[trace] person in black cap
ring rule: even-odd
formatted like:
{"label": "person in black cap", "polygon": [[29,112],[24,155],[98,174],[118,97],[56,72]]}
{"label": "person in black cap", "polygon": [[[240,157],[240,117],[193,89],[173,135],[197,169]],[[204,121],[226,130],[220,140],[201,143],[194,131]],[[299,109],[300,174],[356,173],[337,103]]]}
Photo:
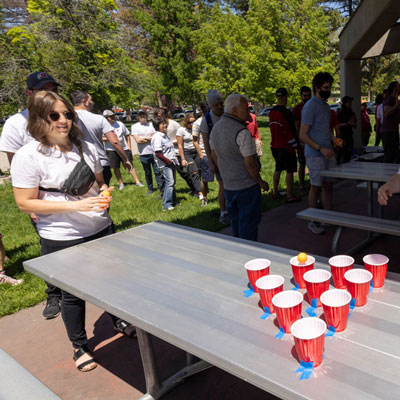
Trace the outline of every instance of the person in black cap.
{"label": "person in black cap", "polygon": [[356,118],[355,114],[352,109],[353,97],[348,96],[344,96],[341,101],[341,107],[337,114],[340,130],[338,137],[343,140],[342,147],[339,147],[336,157],[338,164],[343,163],[351,161],[354,142],[353,135],[353,130],[356,126]]}
{"label": "person in black cap", "polygon": [[287,202],[295,202],[301,199],[293,194],[293,173],[297,171],[297,167],[296,148],[298,144],[297,134],[293,115],[286,107],[288,94],[286,88],[280,88],[276,90],[277,104],[271,111],[269,115],[271,136],[271,148],[272,154],[275,160],[275,171],[273,177],[273,199],[279,198],[279,193],[278,189],[281,172],[286,170]]}
{"label": "person in black cap", "polygon": [[[10,164],[15,153],[26,144],[34,140],[27,130],[28,112],[27,108],[22,111],[8,118],[3,128],[0,138],[0,151],[6,152]],[[50,91],[57,92],[59,84],[53,77],[45,72],[34,72],[28,76],[26,80],[27,86],[26,93],[29,98],[39,91]],[[61,290],[47,282],[47,287],[46,292],[48,296],[43,314],[46,319],[51,319],[57,317],[60,312]],[[30,214],[31,220],[36,230],[37,218],[35,214]]]}
{"label": "person in black cap", "polygon": [[[6,152],[10,164],[13,157],[17,150],[24,145],[33,140],[27,129],[28,110],[24,108],[24,110],[8,118],[3,128],[0,138],[0,151]],[[40,90],[45,90],[57,92],[57,89],[59,85],[52,76],[44,72],[34,72],[28,76],[26,81],[27,85],[26,93],[29,97],[34,95],[34,93]]]}

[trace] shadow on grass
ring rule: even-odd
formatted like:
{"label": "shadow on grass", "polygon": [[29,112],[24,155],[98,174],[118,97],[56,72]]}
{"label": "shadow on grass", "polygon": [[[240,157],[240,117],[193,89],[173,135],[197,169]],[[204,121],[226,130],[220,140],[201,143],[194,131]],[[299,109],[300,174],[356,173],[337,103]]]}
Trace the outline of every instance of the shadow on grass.
{"label": "shadow on grass", "polygon": [[137,226],[141,224],[135,219],[127,219],[120,223],[115,223],[114,221],[115,228],[117,232],[131,228],[132,228]]}

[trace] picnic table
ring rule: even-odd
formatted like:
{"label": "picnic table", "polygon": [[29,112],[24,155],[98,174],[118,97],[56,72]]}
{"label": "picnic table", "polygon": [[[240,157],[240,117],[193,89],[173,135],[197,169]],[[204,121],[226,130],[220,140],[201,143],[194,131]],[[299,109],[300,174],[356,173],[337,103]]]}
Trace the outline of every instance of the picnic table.
{"label": "picnic table", "polygon": [[[299,366],[291,335],[285,335],[281,340],[274,337],[279,331],[273,316],[263,321],[258,296],[244,297],[243,290],[247,289],[248,279],[243,266],[246,261],[255,258],[269,258],[272,263],[270,272],[285,277],[285,289],[293,288],[291,267],[289,261],[296,251],[248,241],[168,223],[154,222],[74,247],[24,262],[25,269],[61,288],[70,292],[137,326],[139,343],[145,372],[147,393],[141,398],[148,400],[159,398],[187,376],[187,368],[193,367],[189,374],[214,365],[283,399],[373,399],[398,400],[400,393],[399,373],[400,369],[400,282],[388,278],[383,289],[372,290],[367,306],[355,310],[350,318],[347,330],[325,339],[325,360],[314,372],[309,380],[299,380],[299,374],[295,372]],[[156,358],[152,347],[151,334],[204,361],[190,363],[174,376],[161,383],[158,376]],[[326,258],[317,258],[315,268],[329,268]],[[303,303],[303,316],[305,308],[310,304]]]}

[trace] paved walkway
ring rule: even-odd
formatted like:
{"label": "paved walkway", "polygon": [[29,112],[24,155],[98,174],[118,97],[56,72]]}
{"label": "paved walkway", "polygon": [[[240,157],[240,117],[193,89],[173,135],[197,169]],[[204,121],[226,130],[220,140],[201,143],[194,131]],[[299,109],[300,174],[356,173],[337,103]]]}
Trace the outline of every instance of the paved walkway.
{"label": "paved walkway", "polygon": [[[114,400],[137,399],[145,392],[144,378],[137,341],[114,333],[109,317],[101,310],[89,304],[87,304],[87,324],[90,346],[94,348],[99,366],[93,372],[81,373],[76,370],[72,358],[72,350],[66,336],[61,317],[46,322],[41,315],[44,305],[39,305],[0,319],[0,346],[64,400],[94,400],[101,399]],[[328,228],[326,234],[319,236],[313,235],[307,228],[307,223],[295,217],[296,212],[307,207],[306,198],[295,204],[286,204],[264,213],[259,236],[261,242],[294,249],[312,254],[329,257],[331,240],[334,233],[334,228]],[[167,400],[237,400],[247,398],[254,400],[274,399],[274,397],[215,367],[190,378],[163,398]],[[334,210],[365,214],[367,207],[367,194],[365,189],[356,188],[355,183],[345,182],[335,188]],[[160,355],[159,370],[168,375],[185,363],[185,356],[183,352],[164,342],[155,339],[156,352]],[[356,262],[361,263],[362,256],[371,252],[382,252],[390,257],[390,269],[395,272],[400,254],[397,237],[384,237],[356,255]],[[340,248],[344,245],[348,247],[365,237],[365,232],[349,230],[344,233]],[[384,214],[394,219],[400,212],[400,198],[394,198]],[[230,228],[225,228],[222,233],[230,234]]]}

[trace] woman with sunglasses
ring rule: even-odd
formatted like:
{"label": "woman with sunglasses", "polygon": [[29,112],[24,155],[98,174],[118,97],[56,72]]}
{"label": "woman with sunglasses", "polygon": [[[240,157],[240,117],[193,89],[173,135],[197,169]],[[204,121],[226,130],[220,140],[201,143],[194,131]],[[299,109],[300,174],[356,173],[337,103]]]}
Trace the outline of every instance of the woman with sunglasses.
{"label": "woman with sunglasses", "polygon": [[[50,253],[114,233],[114,226],[107,210],[110,200],[100,193],[108,188],[103,179],[102,169],[96,149],[93,144],[82,141],[82,134],[77,124],[77,116],[72,107],[65,99],[56,93],[41,91],[30,98],[28,106],[29,115],[27,128],[34,140],[27,144],[17,151],[12,161],[11,169],[12,181],[16,203],[22,212],[36,214],[38,218],[37,227],[40,238],[42,256]],[[88,348],[85,327],[85,302],[71,294],[62,291],[61,307],[63,320],[70,340],[74,349],[74,358],[77,368],[84,372],[92,370],[97,366]],[[95,174],[95,183],[80,197],[62,193],[56,189],[61,188],[75,167],[81,160],[81,153],[86,163]],[[125,322],[111,315],[115,329],[121,332],[127,327]]]}

